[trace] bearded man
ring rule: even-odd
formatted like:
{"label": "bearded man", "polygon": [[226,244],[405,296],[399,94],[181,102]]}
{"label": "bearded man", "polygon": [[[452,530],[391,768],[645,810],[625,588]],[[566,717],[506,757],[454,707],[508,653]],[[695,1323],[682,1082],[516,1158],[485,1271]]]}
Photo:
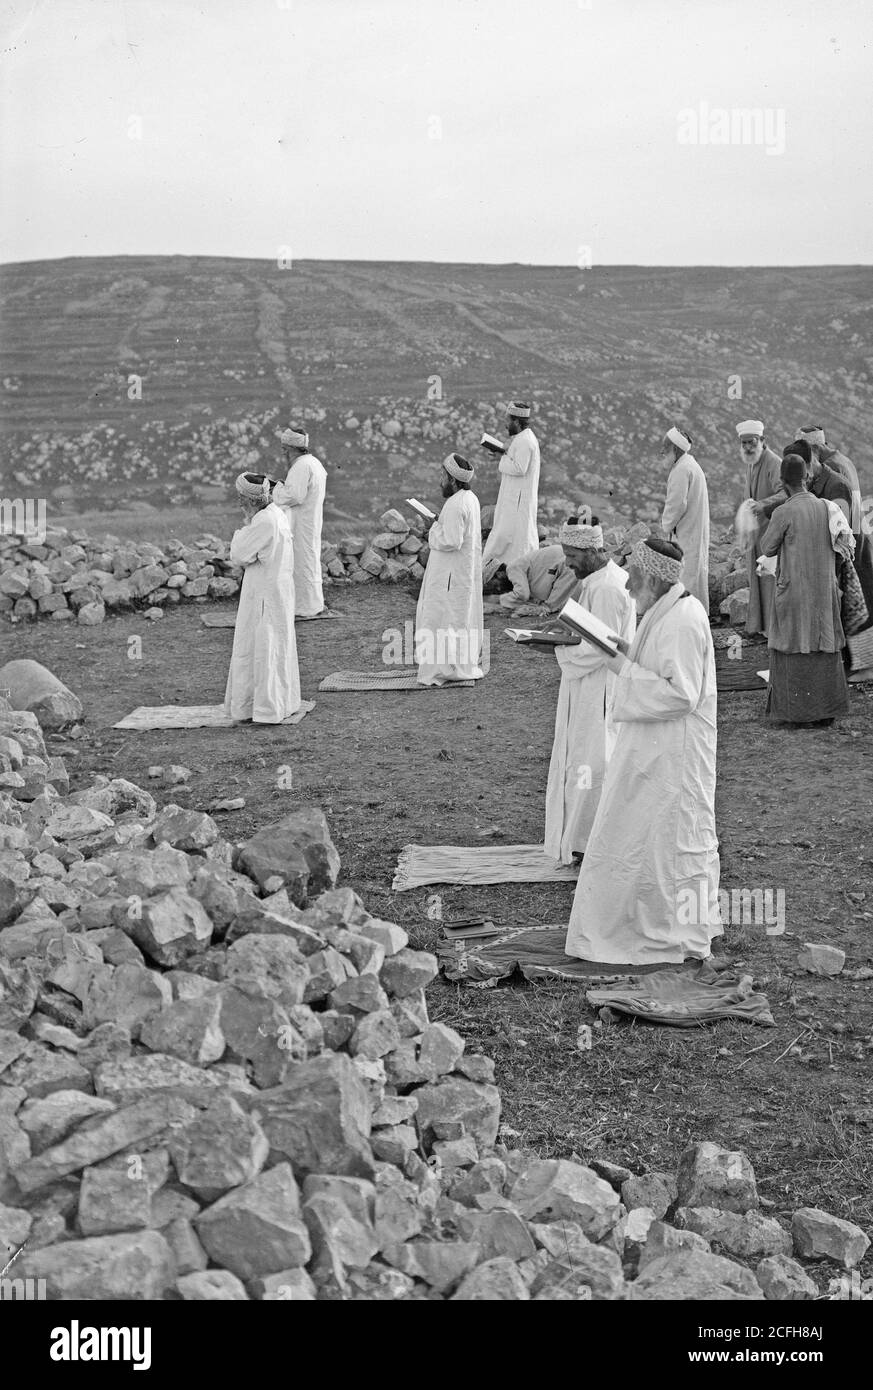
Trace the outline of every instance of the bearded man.
{"label": "bearded man", "polygon": [[716,684],[713,646],[707,612],[681,581],[683,557],[678,546],[651,538],[636,545],[629,558],[628,591],[637,606],[637,631],[632,643],[621,642],[619,653],[608,662],[616,676],[609,716],[617,727],[617,737],[575,892],[566,945],[567,954],[590,961],[636,965],[661,964],[709,957],[711,939],[723,933],[718,899],[719,859],[714,807],[716,772]]}

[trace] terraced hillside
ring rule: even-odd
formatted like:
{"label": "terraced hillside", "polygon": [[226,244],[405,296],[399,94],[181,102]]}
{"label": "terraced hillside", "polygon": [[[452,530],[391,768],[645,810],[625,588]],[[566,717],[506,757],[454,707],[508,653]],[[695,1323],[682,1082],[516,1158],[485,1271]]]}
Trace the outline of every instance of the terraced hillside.
{"label": "terraced hillside", "polygon": [[478,461],[482,501],[496,496],[496,468],[475,446],[482,428],[502,432],[499,405],[513,395],[533,398],[543,451],[543,506],[550,517],[591,495],[602,511],[636,519],[655,515],[665,482],[655,454],[658,434],[674,414],[686,419],[710,478],[713,513],[721,521],[734,511],[740,471],[732,425],[742,416],[762,415],[778,445],[800,424],[822,423],[858,464],[867,489],[873,491],[873,277],[867,268],[740,269],[554,268],[386,263],[271,262],[189,257],[114,257],[7,265],[0,269],[0,416],[2,495],[46,495],[54,513],[132,504],[145,512],[172,503],[218,500],[242,465],[280,471],[275,430],[292,415],[307,421],[314,447],[330,469],[329,519],[363,519],[413,491],[435,497],[432,464],[454,447]]}

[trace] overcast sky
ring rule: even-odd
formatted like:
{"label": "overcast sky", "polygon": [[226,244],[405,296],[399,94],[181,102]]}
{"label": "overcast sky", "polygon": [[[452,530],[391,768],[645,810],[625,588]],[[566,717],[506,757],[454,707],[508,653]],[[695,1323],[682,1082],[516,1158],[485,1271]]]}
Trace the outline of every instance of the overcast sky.
{"label": "overcast sky", "polygon": [[[147,252],[263,257],[323,258],[579,264],[751,264],[869,263],[873,258],[871,0],[426,0],[3,0],[0,260]],[[734,124],[734,143],[703,143],[732,110],[758,111],[759,126]]]}

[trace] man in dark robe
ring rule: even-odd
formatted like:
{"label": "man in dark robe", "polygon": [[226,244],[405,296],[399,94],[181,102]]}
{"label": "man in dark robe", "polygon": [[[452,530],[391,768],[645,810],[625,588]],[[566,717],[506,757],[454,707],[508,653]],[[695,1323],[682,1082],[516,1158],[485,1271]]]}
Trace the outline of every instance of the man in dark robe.
{"label": "man in dark robe", "polygon": [[810,483],[810,490],[814,495],[823,496],[830,500],[841,500],[831,475],[836,475],[844,482],[848,490],[850,527],[855,540],[854,564],[868,609],[868,621],[859,632],[873,626],[873,542],[864,524],[860,480],[851,459],[826,443],[824,431],[819,425],[799,432],[810,448],[814,467],[818,466],[820,470]]}
{"label": "man in dark robe", "polygon": [[768,635],[770,666],[766,713],[770,721],[798,726],[829,725],[848,710],[848,691],[842,656],[845,640],[840,617],[840,605],[828,511],[821,498],[805,489],[806,462],[799,452],[784,457],[780,473],[788,499],[776,508],[761,545],[763,556],[778,556],[775,593]]}

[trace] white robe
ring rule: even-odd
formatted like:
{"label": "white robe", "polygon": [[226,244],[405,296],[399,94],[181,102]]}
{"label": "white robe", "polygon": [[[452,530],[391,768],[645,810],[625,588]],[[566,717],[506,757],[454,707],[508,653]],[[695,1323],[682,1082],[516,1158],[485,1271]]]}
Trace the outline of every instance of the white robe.
{"label": "white robe", "polygon": [[682,581],[685,588],[699,599],[708,615],[709,611],[708,569],[710,525],[708,490],[705,474],[696,459],[689,453],[685,453],[674,465],[669,476],[661,524],[667,540],[674,538],[685,554]]}
{"label": "white robe", "polygon": [[[600,799],[605,771],[615,743],[615,727],[606,715],[606,705],[616,680],[607,657],[597,648],[584,641],[579,645],[558,646],[555,653],[562,672],[555,721],[555,731],[546,794],[545,853],[557,861],[572,863],[574,853],[584,853]],[[627,573],[609,559],[606,565],[585,579],[577,601],[629,643],[633,639],[636,622],[635,606],[627,591]]]}
{"label": "white robe", "polygon": [[714,654],[708,618],[700,603],[677,583],[642,617],[626,663],[617,674],[610,713],[619,730],[576,888],[566,943],[566,953],[586,960],[637,965],[675,962],[710,956],[710,938],[723,934],[718,900],[719,860],[714,807],[716,772],[716,690]]}
{"label": "white robe", "polygon": [[323,508],[326,490],[326,470],[320,461],[309,452],[298,457],[291,466],[284,482],[276,483],[272,500],[282,507],[291,525],[294,550],[294,581],[297,615],[311,617],[324,609],[321,553]]}
{"label": "white robe", "polygon": [[482,560],[480,507],[477,496],[468,489],[461,489],[447,499],[428,536],[429,553],[417,606],[415,647],[419,683],[436,686],[448,680],[479,679],[484,675],[480,662],[483,637]]}
{"label": "white robe", "polygon": [[294,622],[293,544],[290,525],[282,509],[272,503],[256,513],[251,522],[235,532],[230,545],[230,562],[244,566],[230,666],[224,702],[225,714],[236,720],[252,720],[258,723],[278,723],[300,709],[301,697]]}
{"label": "white robe", "polygon": [[499,466],[501,480],[492,529],[486,541],[482,559],[484,576],[486,581],[501,564],[507,565],[538,547],[537,511],[540,468],[540,448],[534,432],[528,427],[511,437],[506,454],[502,456]]}

